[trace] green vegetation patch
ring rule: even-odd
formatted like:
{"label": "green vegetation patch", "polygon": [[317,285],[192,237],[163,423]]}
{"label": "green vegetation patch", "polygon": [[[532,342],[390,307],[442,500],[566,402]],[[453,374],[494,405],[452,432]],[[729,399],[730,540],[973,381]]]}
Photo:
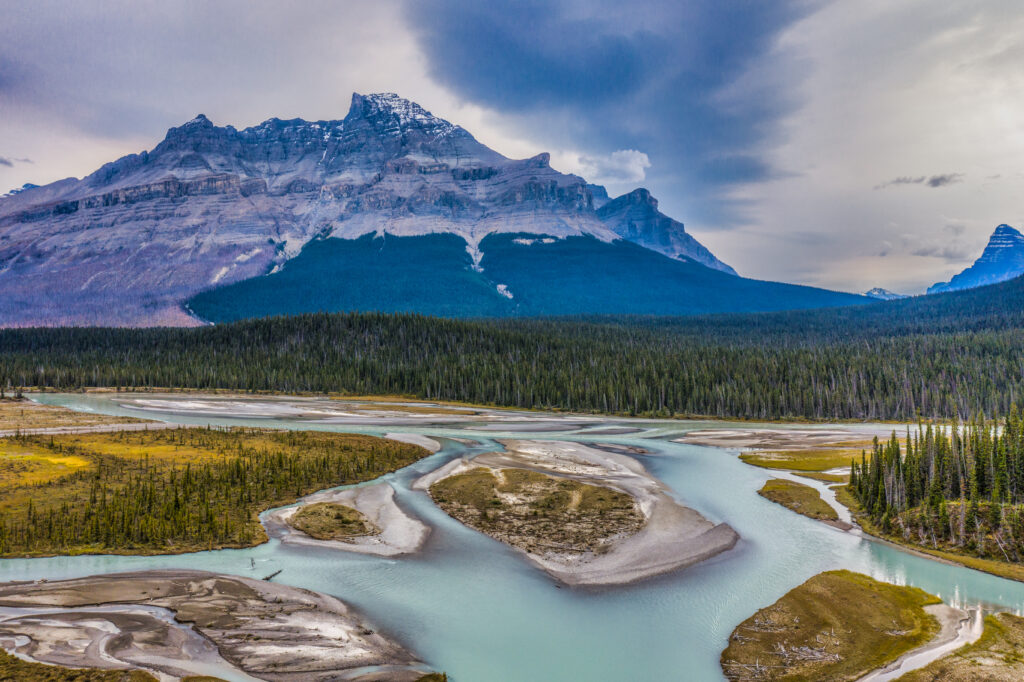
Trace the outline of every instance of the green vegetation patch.
{"label": "green vegetation patch", "polygon": [[1016,682],[1024,678],[1024,618],[1005,613],[986,617],[984,632],[978,641],[967,645],[919,669],[906,674],[899,678],[900,682],[936,682]]}
{"label": "green vegetation patch", "polygon": [[379,534],[381,530],[357,510],[347,506],[335,503],[322,502],[302,506],[288,521],[291,526],[318,540],[343,540],[351,538]]}
{"label": "green vegetation patch", "polygon": [[132,670],[127,671],[121,670],[77,669],[24,661],[0,649],[0,682],[155,682],[156,678],[144,671]]}
{"label": "green vegetation patch", "polygon": [[843,681],[854,680],[896,659],[904,653],[929,641],[939,630],[939,623],[922,608],[927,605],[940,603],[939,599],[917,588],[894,586],[851,571],[830,571],[815,576],[741,623],[732,633],[729,645],[721,655],[722,670],[729,680]]}
{"label": "green vegetation patch", "polygon": [[467,525],[514,546],[533,553],[558,552],[582,553],[605,551],[612,540],[638,532],[645,519],[630,495],[605,487],[592,485],[522,469],[508,468],[496,470],[480,467],[438,481],[430,487],[430,495],[445,512]]}
{"label": "green vegetation patch", "polygon": [[821,498],[817,490],[809,486],[783,479],[769,479],[758,492],[762,496],[791,510],[817,520],[832,521],[839,521],[838,513]]}
{"label": "green vegetation patch", "polygon": [[[764,468],[808,472],[821,472],[838,468],[849,468],[852,460],[860,459],[863,449],[846,445],[834,448],[800,449],[773,451],[754,451],[741,454],[740,459],[746,463]],[[863,445],[870,448],[870,442]]]}
{"label": "green vegetation patch", "polygon": [[418,446],[361,435],[256,429],[181,428],[177,429],[0,439],[0,556],[96,553],[178,553],[212,548],[253,546],[267,539],[257,515],[265,509],[285,505],[317,490],[369,480],[407,465],[430,453]]}

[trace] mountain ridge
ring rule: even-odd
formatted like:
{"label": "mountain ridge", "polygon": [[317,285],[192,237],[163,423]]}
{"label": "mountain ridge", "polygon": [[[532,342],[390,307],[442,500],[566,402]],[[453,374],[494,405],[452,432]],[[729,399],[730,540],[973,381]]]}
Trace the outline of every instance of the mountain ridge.
{"label": "mountain ridge", "polygon": [[[481,241],[492,234],[516,234],[556,240],[584,236],[605,244],[631,241],[671,258],[735,274],[687,233],[682,224],[661,214],[653,197],[643,188],[613,200],[599,192],[595,211],[595,190],[583,178],[553,170],[546,152],[527,159],[509,159],[483,145],[467,131],[392,93],[354,95],[345,119],[317,121],[271,119],[244,129],[215,125],[203,113],[170,130],[155,148],[109,162],[81,180],[70,178],[0,198],[0,324],[8,326],[88,324],[117,325],[199,325],[182,304],[199,293],[277,272],[317,238],[355,240],[367,235],[410,237],[452,233],[464,241],[472,270],[482,267]],[[763,302],[773,309],[822,299],[817,290],[796,288],[794,300]],[[613,211],[641,197],[642,221]],[[857,297],[830,292],[836,305],[859,302]],[[695,270],[686,277],[703,281],[706,276]],[[337,301],[337,305],[361,305],[360,301]]]}
{"label": "mountain ridge", "polygon": [[663,214],[658,208],[658,200],[645,188],[638,188],[632,191],[603,203],[596,211],[601,220],[624,239],[676,259],[690,259],[708,267],[737,276],[736,271],[713,255],[707,248],[686,232],[683,224]]}

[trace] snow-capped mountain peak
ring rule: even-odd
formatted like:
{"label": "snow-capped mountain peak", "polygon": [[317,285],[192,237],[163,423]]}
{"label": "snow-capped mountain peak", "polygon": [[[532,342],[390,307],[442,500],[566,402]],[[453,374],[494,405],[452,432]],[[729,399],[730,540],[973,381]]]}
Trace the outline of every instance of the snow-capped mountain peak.
{"label": "snow-capped mountain peak", "polygon": [[897,300],[909,297],[907,295],[896,293],[880,287],[876,287],[869,290],[864,293],[865,296],[879,300]]}
{"label": "snow-capped mountain peak", "polygon": [[346,120],[364,119],[373,122],[382,132],[398,134],[411,128],[430,133],[436,136],[444,136],[455,132],[458,127],[443,119],[435,116],[416,103],[401,97],[394,93],[377,93],[365,95],[354,93]]}
{"label": "snow-capped mountain peak", "polygon": [[937,283],[928,289],[928,293],[936,293],[971,288],[1001,282],[1024,274],[1024,235],[1016,229],[1006,224],[1001,224],[993,232],[983,252],[973,265],[956,275],[948,282]]}
{"label": "snow-capped mountain peak", "polygon": [[[471,266],[486,271],[485,239],[500,234],[557,240],[586,236],[608,245],[623,239],[681,260],[732,272],[683,230],[683,225],[661,214],[648,191],[640,189],[594,210],[595,193],[582,178],[552,169],[546,152],[526,159],[509,159],[476,141],[468,132],[393,93],[355,94],[344,120],[271,119],[245,129],[216,125],[202,114],[170,130],[155,148],[120,158],[80,180],[72,178],[0,199],[0,322],[51,324],[56,313],[62,321],[82,323],[177,324],[190,321],[180,303],[210,286],[220,287],[280,269],[315,238],[359,239],[369,235],[408,237],[447,235],[462,240]],[[46,306],[57,300],[68,312],[53,312]]]}

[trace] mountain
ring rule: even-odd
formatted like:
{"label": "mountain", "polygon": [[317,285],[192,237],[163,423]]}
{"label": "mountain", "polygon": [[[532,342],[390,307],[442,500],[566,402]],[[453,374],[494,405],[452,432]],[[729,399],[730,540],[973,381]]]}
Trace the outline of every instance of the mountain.
{"label": "mountain", "polygon": [[807,287],[739,278],[690,261],[681,262],[627,241],[606,242],[588,235],[558,239],[531,235],[492,233],[480,241],[481,258],[476,268],[458,235],[446,234],[418,236],[366,235],[357,239],[316,239],[277,272],[206,291],[189,300],[187,308],[203,319],[220,322],[270,315],[327,311],[372,310],[387,312],[414,312],[449,317],[552,316],[604,314],[672,315],[775,310],[861,304],[870,299]]}
{"label": "mountain", "polygon": [[665,215],[658,210],[658,201],[645,188],[639,188],[631,192],[603,203],[597,210],[597,214],[604,224],[625,240],[630,241],[675,259],[695,261],[710,268],[735,275],[735,270],[718,259],[694,238],[685,231],[683,224]]}
{"label": "mountain", "polygon": [[878,300],[897,300],[907,298],[907,295],[895,293],[886,289],[879,287],[874,287],[863,294],[870,298]]}
{"label": "mountain", "polygon": [[508,159],[478,142],[470,133],[393,94],[353,95],[348,115],[339,121],[271,120],[244,130],[215,125],[203,114],[170,131],[154,149],[122,158],[81,179],[70,178],[0,199],[0,325],[194,325],[206,320],[317,310],[406,310],[458,316],[646,312],[653,314],[778,309],[856,304],[862,297],[805,287],[741,280],[700,264],[719,262],[676,223],[657,212],[657,204],[644,189],[614,200],[595,190],[582,178],[552,170],[547,153],[520,160]]}
{"label": "mountain", "polygon": [[1024,235],[1013,227],[1003,224],[996,228],[982,254],[973,265],[956,275],[948,282],[937,283],[928,289],[928,294],[965,289],[1000,282],[1019,276],[1024,272]]}

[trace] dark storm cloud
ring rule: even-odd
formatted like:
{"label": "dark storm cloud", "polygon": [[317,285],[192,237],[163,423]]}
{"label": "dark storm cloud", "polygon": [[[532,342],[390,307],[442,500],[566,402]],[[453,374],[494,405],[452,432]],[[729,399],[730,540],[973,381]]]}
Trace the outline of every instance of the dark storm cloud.
{"label": "dark storm cloud", "polygon": [[[728,205],[707,200],[736,184],[769,178],[773,171],[762,155],[776,132],[776,122],[796,104],[783,93],[792,92],[794,70],[774,68],[772,50],[779,33],[817,4],[801,0],[761,3],[739,0],[609,2],[565,2],[477,3],[464,0],[409,0],[409,22],[429,60],[432,76],[465,98],[516,116],[521,127],[551,146],[575,145],[597,154],[632,148],[647,153],[652,163],[647,182],[670,208],[686,205],[692,218],[702,205],[705,219],[727,221]],[[783,70],[789,87],[781,87]]]}
{"label": "dark storm cloud", "polygon": [[960,173],[950,173],[937,175],[912,177],[908,176],[898,177],[875,186],[875,189],[883,189],[891,186],[908,185],[925,185],[931,188],[938,188],[963,181],[964,174]]}
{"label": "dark storm cloud", "polygon": [[12,167],[16,164],[29,164],[33,163],[31,159],[25,158],[12,158],[0,156],[0,165],[8,167]]}

